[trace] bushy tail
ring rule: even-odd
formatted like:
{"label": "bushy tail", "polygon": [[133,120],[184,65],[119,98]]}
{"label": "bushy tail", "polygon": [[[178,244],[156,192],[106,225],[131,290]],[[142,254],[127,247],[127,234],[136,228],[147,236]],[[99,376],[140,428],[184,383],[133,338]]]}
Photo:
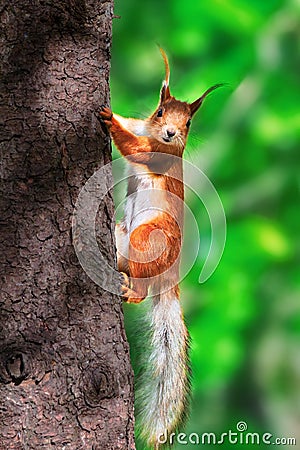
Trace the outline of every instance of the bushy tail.
{"label": "bushy tail", "polygon": [[185,417],[190,388],[189,374],[190,374],[188,353],[189,343],[189,336],[184,321],[176,289],[173,289],[154,297],[150,316],[150,355],[147,354],[147,359],[144,370],[140,378],[137,388],[137,396],[136,400],[139,429],[142,438],[146,440],[150,447],[157,449],[164,443],[168,442],[168,436],[177,429]]}

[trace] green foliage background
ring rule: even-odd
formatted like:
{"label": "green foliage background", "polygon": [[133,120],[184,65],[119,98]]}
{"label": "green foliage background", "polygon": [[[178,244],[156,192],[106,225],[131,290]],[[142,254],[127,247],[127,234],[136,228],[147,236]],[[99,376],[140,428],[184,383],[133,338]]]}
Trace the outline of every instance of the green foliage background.
{"label": "green foliage background", "polygon": [[[295,437],[298,442],[296,448],[300,448],[300,366],[299,343],[300,332],[299,219],[299,178],[300,94],[299,85],[300,23],[300,3],[296,0],[178,0],[124,1],[116,0],[115,14],[122,17],[114,19],[111,80],[112,107],[115,112],[130,117],[145,117],[155,109],[164,72],[163,63],[156,44],[161,45],[169,55],[171,67],[171,91],[178,99],[191,101],[200,96],[210,85],[226,81],[230,86],[212,93],[194,119],[185,157],[202,169],[214,184],[222,200],[226,213],[228,230],[224,255],[216,271],[206,283],[199,285],[198,278],[204,260],[205,244],[210,238],[210,226],[205,210],[196,198],[186,198],[199,222],[201,239],[204,244],[192,270],[181,284],[184,312],[192,340],[193,399],[190,418],[183,432],[192,433],[236,431],[236,424],[242,420],[248,423],[248,432],[270,432],[276,437]],[[135,339],[133,335],[133,320],[138,306],[128,305],[125,309],[127,328],[134,358]],[[234,445],[236,449],[250,447],[241,443]],[[137,450],[143,449],[143,443],[137,442]],[[228,443],[220,446],[225,449],[233,447]],[[196,448],[191,443],[183,448]]]}

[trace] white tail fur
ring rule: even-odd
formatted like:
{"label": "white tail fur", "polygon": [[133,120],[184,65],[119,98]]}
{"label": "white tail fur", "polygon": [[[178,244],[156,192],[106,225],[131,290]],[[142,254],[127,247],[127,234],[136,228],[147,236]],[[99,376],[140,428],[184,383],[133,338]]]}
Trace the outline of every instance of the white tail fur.
{"label": "white tail fur", "polygon": [[145,363],[146,368],[142,374],[137,390],[137,398],[138,420],[141,436],[147,440],[148,445],[158,449],[163,442],[180,424],[185,416],[190,387],[189,380],[188,347],[189,336],[184,322],[179,300],[174,289],[153,298],[153,304],[150,314],[150,351],[149,360]]}

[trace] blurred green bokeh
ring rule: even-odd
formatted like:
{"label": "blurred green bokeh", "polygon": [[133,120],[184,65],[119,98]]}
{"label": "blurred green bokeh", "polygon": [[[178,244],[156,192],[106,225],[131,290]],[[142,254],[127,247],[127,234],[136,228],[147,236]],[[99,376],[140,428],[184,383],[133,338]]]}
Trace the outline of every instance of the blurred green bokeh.
{"label": "blurred green bokeh", "polygon": [[[216,271],[206,283],[199,284],[198,279],[205,256],[205,248],[200,247],[200,253],[192,270],[180,285],[186,320],[192,339],[193,398],[190,418],[183,432],[191,433],[236,431],[238,421],[247,422],[249,432],[270,432],[275,437],[295,437],[298,445],[289,448],[300,448],[300,348],[299,199],[300,177],[299,168],[300,106],[300,3],[296,0],[186,0],[116,1],[114,14],[122,16],[114,19],[111,79],[112,108],[115,112],[130,117],[145,117],[155,109],[164,72],[163,63],[156,44],[161,45],[169,55],[171,67],[171,91],[178,99],[191,101],[199,97],[209,86],[224,81],[229,85],[211,95],[193,121],[185,158],[202,169],[214,184],[223,202],[227,219],[227,240],[224,255]],[[210,225],[203,205],[194,197],[187,195],[187,202],[199,221],[201,244],[210,241]],[[134,360],[134,317],[139,306],[125,306],[126,325]],[[224,443],[221,448],[246,448],[250,445]],[[145,448],[138,440],[137,450]],[[183,448],[195,448],[191,443]],[[182,448],[178,443],[173,449]],[[186,222],[186,234],[190,226]],[[259,448],[269,447],[262,443]]]}

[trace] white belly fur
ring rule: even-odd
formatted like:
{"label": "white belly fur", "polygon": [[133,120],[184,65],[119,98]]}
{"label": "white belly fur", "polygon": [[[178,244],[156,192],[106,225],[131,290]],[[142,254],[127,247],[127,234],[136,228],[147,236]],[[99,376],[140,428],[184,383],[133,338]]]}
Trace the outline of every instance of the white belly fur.
{"label": "white belly fur", "polygon": [[130,233],[142,224],[146,223],[162,215],[168,208],[165,191],[163,188],[163,180],[159,177],[154,177],[145,169],[139,167],[141,166],[130,166],[129,171],[129,176],[133,175],[139,180],[137,191],[129,196],[126,201],[124,219],[128,232]]}

